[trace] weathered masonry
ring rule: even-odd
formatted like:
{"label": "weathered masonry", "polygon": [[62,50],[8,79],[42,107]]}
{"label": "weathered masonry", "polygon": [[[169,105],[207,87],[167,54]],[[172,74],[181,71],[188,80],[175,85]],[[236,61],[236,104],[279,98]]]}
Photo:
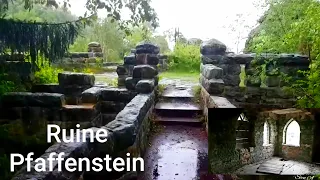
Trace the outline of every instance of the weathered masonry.
{"label": "weathered masonry", "polygon": [[[0,119],[3,124],[14,124],[13,128],[22,128],[21,131],[25,132],[25,136],[38,136],[38,141],[32,143],[23,150],[24,154],[37,150],[36,156],[46,159],[52,151],[58,153],[62,152],[66,153],[67,158],[80,158],[84,157],[91,158],[99,157],[103,158],[107,153],[112,157],[121,157],[126,158],[128,151],[132,157],[142,157],[148,145],[148,140],[150,128],[151,114],[153,108],[156,95],[157,80],[158,70],[148,64],[141,63],[137,63],[132,69],[132,76],[126,79],[131,82],[131,88],[100,86],[102,85],[95,85],[95,78],[93,75],[78,73],[60,73],[58,77],[60,83],[56,84],[36,85],[32,88],[32,92],[20,92],[8,93],[2,96],[0,110],[1,110]],[[106,143],[93,142],[71,143],[62,143],[48,144],[45,142],[46,138],[46,124],[56,124],[65,129],[75,129],[76,124],[80,124],[82,130],[90,128],[96,132],[98,129],[103,128],[109,132]],[[71,173],[64,170],[59,173],[56,166],[53,172],[36,172],[32,163],[31,172],[26,172],[26,166],[21,167],[13,179],[17,180],[34,179],[42,179],[77,180],[81,177],[84,179],[93,179],[101,176],[116,179],[123,175],[123,173],[107,172],[92,173],[86,172],[75,172]],[[153,50],[159,48],[156,46],[140,44],[139,47],[145,54],[152,54]],[[39,141],[42,142],[41,148],[36,147]],[[15,126],[14,122],[19,122],[22,126]],[[13,153],[20,150],[16,149],[8,152]],[[11,145],[8,139],[8,145]]]}
{"label": "weathered masonry", "polygon": [[[285,90],[286,81],[282,78],[281,73],[283,73],[290,77],[292,81],[305,78],[297,72],[300,70],[308,70],[309,66],[309,62],[308,57],[297,55],[280,54],[282,55],[266,54],[259,55],[251,54],[242,54],[238,55],[230,54],[226,54],[226,45],[214,39],[203,43],[201,47],[202,59],[200,80],[202,85],[201,100],[204,111],[209,137],[209,166],[211,173],[232,173],[237,169],[245,165],[261,161],[275,156],[288,160],[294,160],[313,163],[320,162],[319,154],[315,153],[320,151],[319,130],[320,129],[318,113],[312,113],[305,110],[291,109],[295,103],[296,99],[293,94]],[[246,72],[245,86],[239,86],[241,69],[242,63]],[[264,81],[262,84],[261,75],[264,74]],[[266,68],[262,70],[263,64]],[[272,61],[268,60],[269,57]]]}

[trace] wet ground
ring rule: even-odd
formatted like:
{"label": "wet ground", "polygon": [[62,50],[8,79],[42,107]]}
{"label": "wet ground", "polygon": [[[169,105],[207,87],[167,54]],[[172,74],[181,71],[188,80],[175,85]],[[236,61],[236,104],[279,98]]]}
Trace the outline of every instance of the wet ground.
{"label": "wet ground", "polygon": [[263,163],[268,162],[266,163],[280,164],[284,164],[283,171],[279,174],[282,175],[313,175],[320,174],[320,166],[318,165],[313,164],[309,163],[294,161],[293,160],[281,161],[281,158],[275,157],[272,158],[265,161],[253,164],[247,165],[239,169],[235,172],[235,174],[244,175],[266,175],[263,173],[258,173],[256,172],[258,167]]}
{"label": "wet ground", "polygon": [[145,172],[139,176],[138,180],[193,180],[200,179],[200,176],[208,173],[208,142],[206,133],[202,127],[196,127],[177,125],[165,126],[162,131],[151,139],[151,145],[144,156],[145,162]]}

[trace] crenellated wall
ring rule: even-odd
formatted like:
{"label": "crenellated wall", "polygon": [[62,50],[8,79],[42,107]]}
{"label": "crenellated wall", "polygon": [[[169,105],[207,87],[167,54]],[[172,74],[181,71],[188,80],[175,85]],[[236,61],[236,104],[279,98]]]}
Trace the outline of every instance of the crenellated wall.
{"label": "crenellated wall", "polygon": [[[305,78],[299,71],[305,71],[309,70],[309,58],[306,56],[291,54],[271,54],[263,53],[258,55],[256,54],[238,54],[238,55],[226,53],[226,46],[218,40],[213,39],[203,43],[201,46],[201,65],[200,69],[201,73],[200,80],[201,85],[206,89],[208,93],[212,95],[225,97],[238,107],[250,107],[257,106],[262,107],[285,108],[292,107],[295,103],[296,100],[293,93],[289,91],[286,85],[291,82]],[[244,86],[240,86],[241,80],[244,82]]]}

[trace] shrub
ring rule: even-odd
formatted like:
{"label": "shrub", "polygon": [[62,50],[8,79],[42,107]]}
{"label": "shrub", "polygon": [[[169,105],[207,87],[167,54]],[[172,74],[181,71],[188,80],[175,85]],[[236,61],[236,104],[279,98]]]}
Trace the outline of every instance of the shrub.
{"label": "shrub", "polygon": [[200,71],[200,48],[199,46],[186,44],[177,43],[173,51],[168,57],[169,70],[178,71],[198,72]]}
{"label": "shrub", "polygon": [[35,72],[34,83],[39,84],[45,84],[54,83],[58,83],[58,73],[63,72],[63,70],[59,68],[56,68],[51,66],[48,63],[41,67],[39,71]]}

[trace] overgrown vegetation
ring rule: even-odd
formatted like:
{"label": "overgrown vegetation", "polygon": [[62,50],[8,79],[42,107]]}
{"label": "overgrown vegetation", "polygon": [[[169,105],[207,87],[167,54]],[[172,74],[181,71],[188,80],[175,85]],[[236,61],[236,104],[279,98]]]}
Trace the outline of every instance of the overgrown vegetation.
{"label": "overgrown vegetation", "polygon": [[298,104],[299,107],[308,108],[316,108],[320,107],[320,88],[319,84],[320,74],[320,50],[319,46],[320,42],[320,2],[316,0],[267,0],[265,3],[269,8],[261,19],[260,24],[251,34],[251,36],[247,42],[246,51],[257,52],[286,53],[297,53],[309,56],[311,61],[310,72],[306,73],[308,79],[299,81],[294,84],[291,87],[299,97]]}
{"label": "overgrown vegetation", "polygon": [[173,52],[169,54],[168,59],[169,67],[169,71],[184,72],[193,73],[200,72],[200,61],[201,63],[200,56],[200,46],[191,44],[183,43],[177,43],[174,48]]}

